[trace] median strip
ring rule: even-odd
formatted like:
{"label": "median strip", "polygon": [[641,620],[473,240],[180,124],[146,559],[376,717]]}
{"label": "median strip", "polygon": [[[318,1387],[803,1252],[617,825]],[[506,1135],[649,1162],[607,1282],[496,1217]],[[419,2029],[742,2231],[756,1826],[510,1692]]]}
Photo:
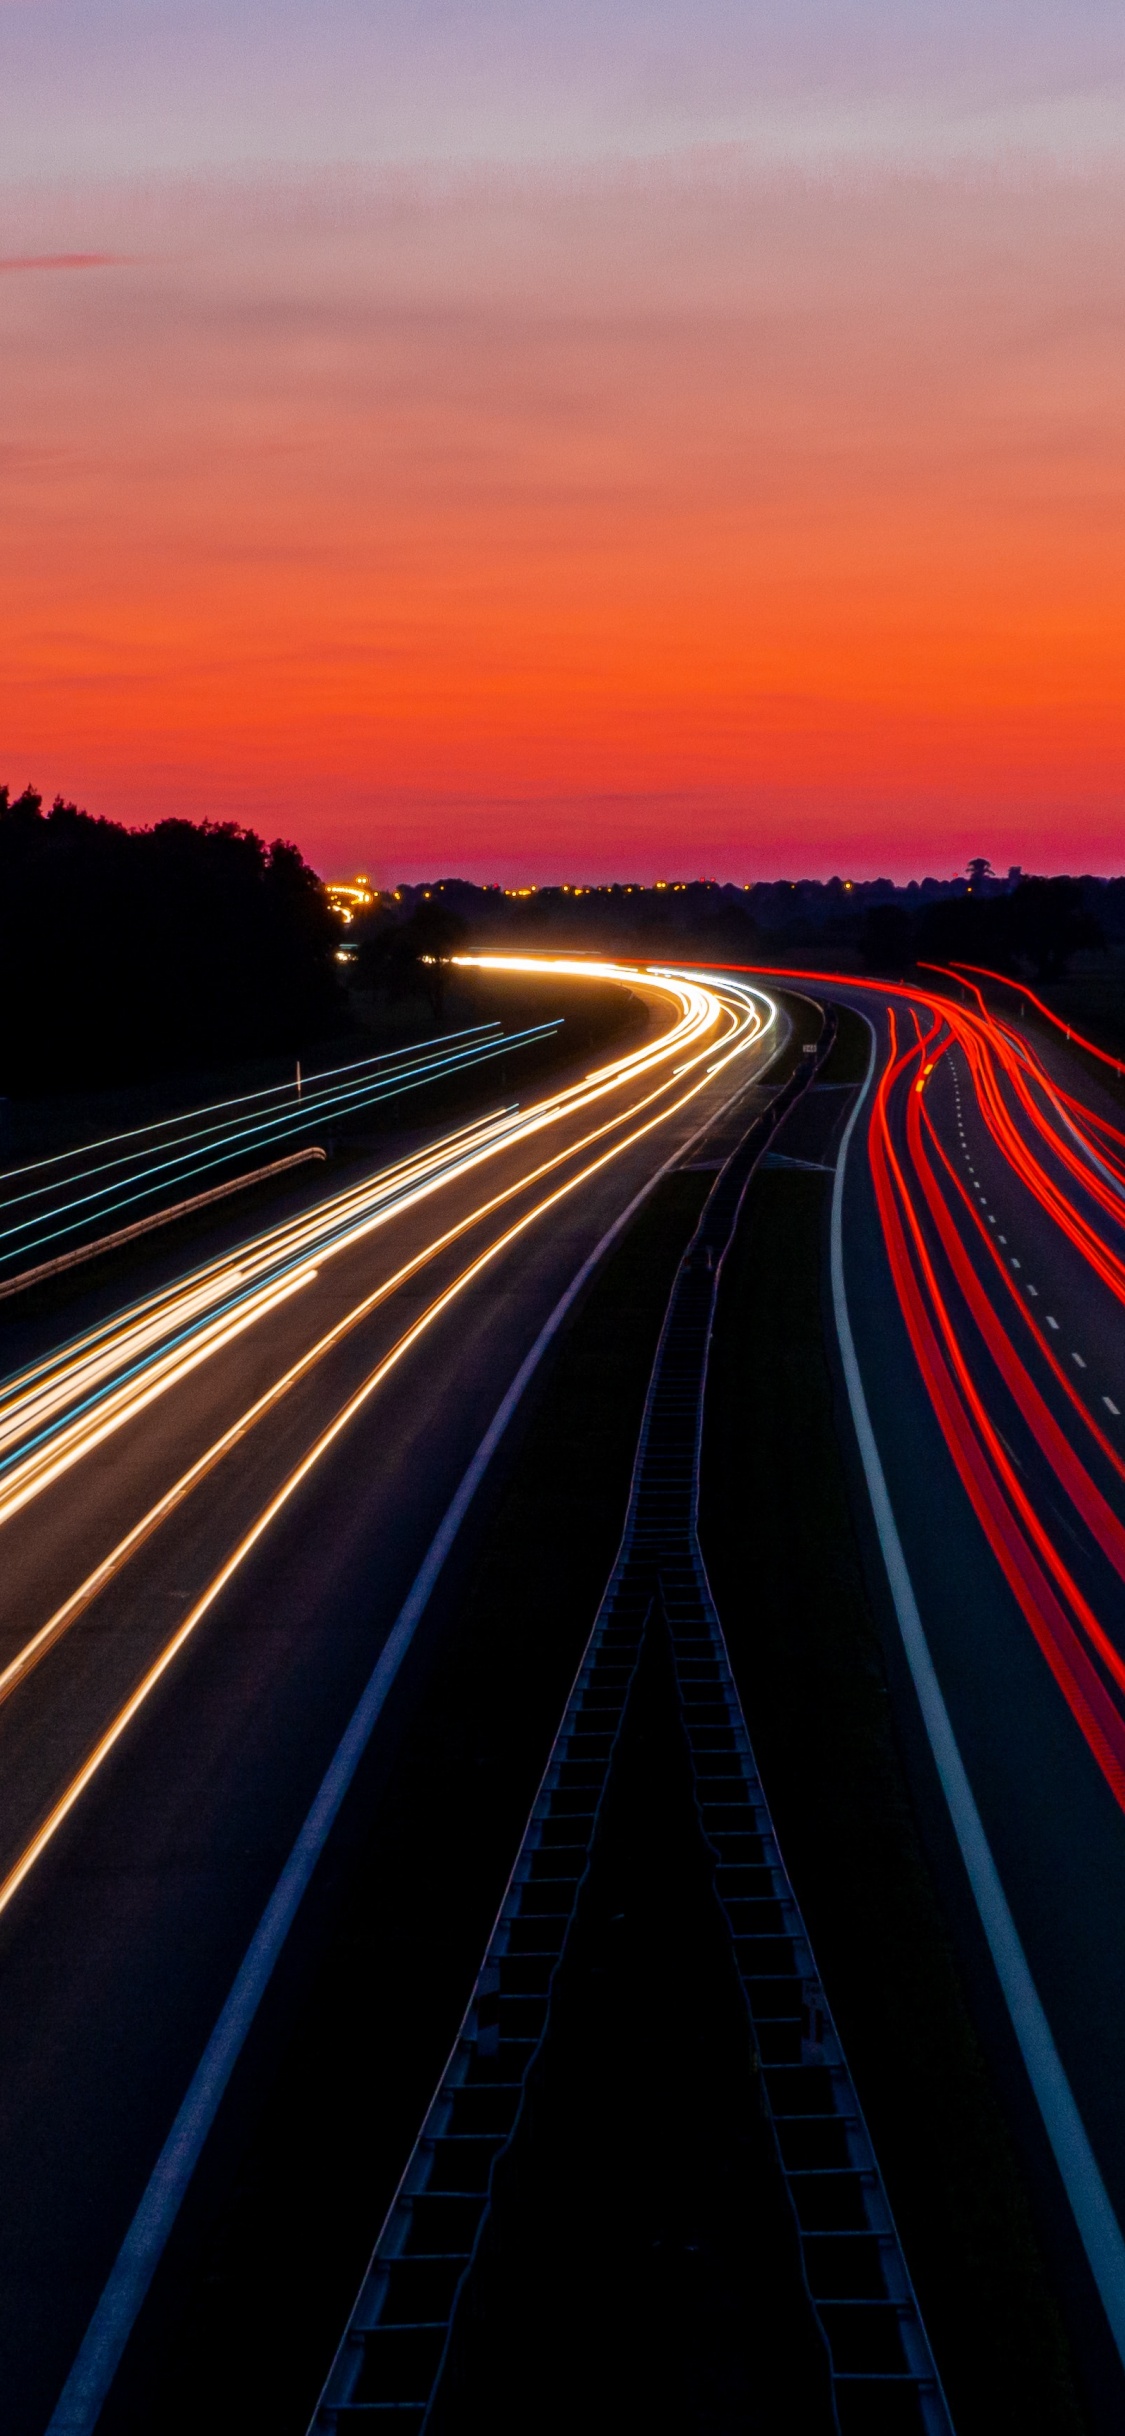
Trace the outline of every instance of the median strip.
{"label": "median strip", "polygon": [[42,1263],[0,1283],[1,1300],[117,1248],[160,1227],[282,1173],[314,1161],[325,1162],[327,1155],[325,1148],[313,1145],[244,1173]]}

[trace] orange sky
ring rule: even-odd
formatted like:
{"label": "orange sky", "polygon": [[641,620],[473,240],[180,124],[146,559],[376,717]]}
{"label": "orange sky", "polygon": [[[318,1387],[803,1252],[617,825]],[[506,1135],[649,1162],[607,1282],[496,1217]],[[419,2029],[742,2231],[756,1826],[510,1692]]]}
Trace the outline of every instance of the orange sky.
{"label": "orange sky", "polygon": [[[612,171],[332,173],[23,191],[1,292],[0,469],[6,575],[0,600],[0,772],[133,820],[183,809],[292,833],[321,868],[536,876],[951,869],[974,850],[1031,867],[1122,867],[1125,538],[1122,183],[1116,172],[763,173],[732,149]],[[83,267],[34,267],[34,257],[107,256]]]}

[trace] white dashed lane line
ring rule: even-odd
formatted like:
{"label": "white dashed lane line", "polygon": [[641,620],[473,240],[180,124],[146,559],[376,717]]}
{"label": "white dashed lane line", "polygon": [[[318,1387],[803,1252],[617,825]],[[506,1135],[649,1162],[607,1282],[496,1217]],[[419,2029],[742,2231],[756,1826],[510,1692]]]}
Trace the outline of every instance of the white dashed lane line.
{"label": "white dashed lane line", "polygon": [[[958,1100],[958,1127],[966,1165],[977,1198],[987,1212],[986,1194],[977,1181],[977,1173],[969,1155],[964,1127],[960,1120],[960,1103]],[[1120,1409],[1108,1394],[1102,1394],[1101,1403],[1114,1418],[1120,1418]],[[1079,1369],[1086,1370],[1088,1366],[1083,1356],[1076,1350],[1072,1350],[1071,1359]],[[1054,1333],[1060,1333],[1060,1324],[1053,1314],[1046,1314],[1046,1325]],[[1034,1284],[1026,1282],[1026,1291],[1029,1297],[1038,1299],[1039,1291]],[[1011,1255],[1010,1267],[1017,1272],[1022,1268],[1018,1256]],[[1006,1247],[1008,1239],[1004,1234],[998,1232],[997,1241]],[[989,1226],[996,1227],[997,1221],[994,1215],[988,1214]]]}

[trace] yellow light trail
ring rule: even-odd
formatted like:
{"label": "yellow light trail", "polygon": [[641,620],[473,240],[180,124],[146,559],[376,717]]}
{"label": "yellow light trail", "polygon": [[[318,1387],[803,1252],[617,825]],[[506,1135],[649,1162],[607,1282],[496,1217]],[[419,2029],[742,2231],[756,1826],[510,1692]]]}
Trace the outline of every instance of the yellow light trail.
{"label": "yellow light trail", "polygon": [[[231,1424],[129,1531],[0,1671],[0,1699],[3,1703],[160,1525],[258,1421],[347,1334],[439,1254],[513,1198],[530,1189],[559,1166],[576,1157],[653,1102],[660,1092],[650,1092],[623,1115],[613,1117],[562,1149],[475,1208],[435,1238],[345,1314]],[[729,1062],[759,1035],[756,1027],[723,1063]],[[298,1282],[305,1283],[315,1272],[302,1272]],[[668,1109],[655,1121],[660,1122],[676,1111]],[[717,1069],[709,1068],[701,1080],[707,1081]]]}
{"label": "yellow light trail", "polygon": [[[681,1019],[660,1042],[627,1054],[526,1110],[453,1135],[244,1248],[237,1264],[227,1258],[122,1317],[14,1380],[0,1401],[0,1451],[39,1431],[47,1443],[30,1447],[22,1461],[12,1458],[0,1493],[1,1525],[85,1455],[263,1317],[316,1272],[312,1267],[339,1253],[491,1157],[655,1070],[725,1021],[728,1049],[736,1038],[744,1047],[768,1028],[753,995],[736,984],[723,998],[687,978],[644,974],[614,965],[485,957],[463,960],[491,969],[646,982],[670,994],[681,1008]],[[302,1259],[301,1272],[253,1290],[253,1271]],[[206,1308],[245,1285],[238,1307],[205,1320]],[[193,1328],[190,1344],[159,1350],[161,1338]],[[143,1379],[127,1375],[116,1389],[103,1384],[126,1365],[130,1374],[143,1361]],[[715,1049],[712,1040],[680,1072]],[[624,1109],[616,1121],[627,1122],[633,1111]]]}
{"label": "yellow light trail", "polygon": [[[385,1222],[384,1201],[394,1213],[518,1140],[664,1059],[673,1045],[697,1032],[702,1021],[715,1022],[720,1005],[691,985],[654,981],[680,1004],[680,1021],[662,1041],[630,1053],[563,1092],[553,1094],[524,1112],[506,1112],[450,1135],[308,1214],[246,1245],[239,1266],[226,1256],[189,1279],[185,1288],[169,1288],[82,1340],[62,1356],[52,1356],[11,1381],[0,1397],[0,1448],[23,1436],[74,1393],[86,1392],[126,1359],[143,1353],[161,1332],[190,1321],[208,1303],[218,1301],[254,1269],[316,1247],[319,1252],[345,1250],[375,1224]],[[636,981],[633,971],[604,964],[584,968],[568,964],[566,972]],[[325,1248],[321,1240],[327,1227],[338,1228],[352,1210],[365,1219]],[[521,959],[512,961],[516,969],[550,970]],[[504,965],[505,959],[473,959],[490,967]]]}
{"label": "yellow light trail", "polygon": [[[709,1080],[705,1072],[670,1106],[651,1114],[624,1139],[610,1145],[576,1175],[568,1178],[500,1234],[427,1307],[376,1366],[308,1450],[233,1549],[88,1754],[0,1884],[0,1914],[8,1906],[135,1717],[217,1599],[299,1487],[387,1377],[438,1318],[513,1241],[598,1172],[695,1099]],[[747,1047],[769,1026],[759,1020],[742,1046]]]}

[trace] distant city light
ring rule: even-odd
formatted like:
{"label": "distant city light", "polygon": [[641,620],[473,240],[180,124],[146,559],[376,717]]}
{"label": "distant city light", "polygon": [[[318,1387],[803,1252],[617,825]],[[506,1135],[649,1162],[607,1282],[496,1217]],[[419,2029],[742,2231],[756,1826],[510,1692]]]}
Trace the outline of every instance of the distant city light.
{"label": "distant city light", "polygon": [[323,892],[331,909],[345,925],[352,923],[356,912],[373,904],[379,895],[365,873],[359,873],[350,881],[329,881],[324,884]]}

